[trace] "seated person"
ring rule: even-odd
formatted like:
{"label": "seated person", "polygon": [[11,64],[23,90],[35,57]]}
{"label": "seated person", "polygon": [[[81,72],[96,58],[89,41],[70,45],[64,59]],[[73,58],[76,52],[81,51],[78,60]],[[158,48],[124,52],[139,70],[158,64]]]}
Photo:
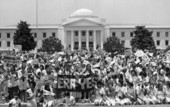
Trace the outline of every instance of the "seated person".
{"label": "seated person", "polygon": [[67,106],[74,106],[76,103],[75,98],[72,96],[71,96],[69,92],[67,93],[66,93],[62,103],[58,105],[62,106],[64,105]]}
{"label": "seated person", "polygon": [[9,106],[7,107],[21,107],[21,101],[18,96],[19,95],[14,95],[14,98],[9,101]]}

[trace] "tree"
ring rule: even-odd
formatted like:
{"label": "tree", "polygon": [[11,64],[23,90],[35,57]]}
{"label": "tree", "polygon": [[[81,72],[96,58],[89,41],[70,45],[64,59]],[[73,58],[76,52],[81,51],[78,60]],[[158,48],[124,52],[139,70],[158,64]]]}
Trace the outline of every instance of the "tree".
{"label": "tree", "polygon": [[26,23],[28,22],[21,21],[20,22],[17,26],[17,29],[15,34],[13,38],[14,42],[14,45],[21,45],[22,46],[22,50],[25,51],[33,50],[36,46],[36,41],[35,43],[34,38],[31,33],[31,29],[29,27],[30,25]]}
{"label": "tree", "polygon": [[114,54],[116,52],[120,53],[123,52],[124,48],[123,44],[121,44],[119,39],[115,36],[110,36],[110,37],[106,39],[108,40],[104,43],[104,47],[105,51],[110,52]]}
{"label": "tree", "polygon": [[136,30],[133,32],[135,36],[132,40],[131,43],[131,45],[133,50],[135,49],[146,50],[144,49],[151,51],[155,50],[156,49],[154,41],[152,37],[152,32],[145,28],[145,26],[136,26]]}
{"label": "tree", "polygon": [[42,41],[42,46],[41,50],[44,51],[48,52],[48,53],[57,51],[57,52],[61,51],[63,47],[61,43],[61,42],[62,41],[57,38],[52,36],[48,38],[47,38]]}

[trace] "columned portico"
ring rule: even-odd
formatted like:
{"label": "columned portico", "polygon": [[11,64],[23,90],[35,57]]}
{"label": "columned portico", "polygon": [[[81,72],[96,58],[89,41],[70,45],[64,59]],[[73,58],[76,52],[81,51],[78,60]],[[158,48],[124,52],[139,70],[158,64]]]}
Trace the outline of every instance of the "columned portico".
{"label": "columned portico", "polygon": [[68,19],[64,20],[63,25],[65,33],[64,37],[62,38],[65,43],[66,47],[70,47],[73,52],[74,48],[76,51],[77,49],[80,50],[85,49],[89,50],[91,49],[96,50],[97,45],[100,46],[101,49],[103,49],[103,38],[105,26],[105,22],[104,20],[99,18],[95,15],[94,14],[91,10],[85,9],[81,9],[70,15],[70,16]]}

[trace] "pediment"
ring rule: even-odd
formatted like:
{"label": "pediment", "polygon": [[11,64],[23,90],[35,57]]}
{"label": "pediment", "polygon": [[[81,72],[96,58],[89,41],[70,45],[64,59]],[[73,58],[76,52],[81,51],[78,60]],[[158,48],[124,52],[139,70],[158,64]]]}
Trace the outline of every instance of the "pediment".
{"label": "pediment", "polygon": [[63,24],[65,26],[103,26],[103,24],[99,22],[86,19],[81,19],[79,20],[78,20],[70,22]]}

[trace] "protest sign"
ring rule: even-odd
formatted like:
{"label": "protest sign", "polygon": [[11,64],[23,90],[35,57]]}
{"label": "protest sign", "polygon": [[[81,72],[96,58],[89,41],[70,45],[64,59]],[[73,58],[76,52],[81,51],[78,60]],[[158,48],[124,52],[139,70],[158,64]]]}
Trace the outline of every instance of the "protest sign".
{"label": "protest sign", "polygon": [[92,75],[82,76],[84,75],[80,76],[68,75],[59,75],[58,78],[57,89],[63,91],[77,91],[75,92],[82,91],[89,91],[94,89],[93,85],[96,84],[97,80],[97,76],[96,75]]}
{"label": "protest sign", "polygon": [[15,54],[15,52],[11,50],[0,50],[0,55],[11,55]]}
{"label": "protest sign", "polygon": [[127,56],[131,56],[132,54],[132,50],[131,49],[127,49],[124,51],[126,57]]}
{"label": "protest sign", "polygon": [[3,58],[2,58],[5,63],[12,64],[19,64],[20,62],[20,57],[15,56],[11,55],[3,55]]}
{"label": "protest sign", "polygon": [[22,50],[22,45],[14,45],[15,51],[19,52],[20,51]]}

